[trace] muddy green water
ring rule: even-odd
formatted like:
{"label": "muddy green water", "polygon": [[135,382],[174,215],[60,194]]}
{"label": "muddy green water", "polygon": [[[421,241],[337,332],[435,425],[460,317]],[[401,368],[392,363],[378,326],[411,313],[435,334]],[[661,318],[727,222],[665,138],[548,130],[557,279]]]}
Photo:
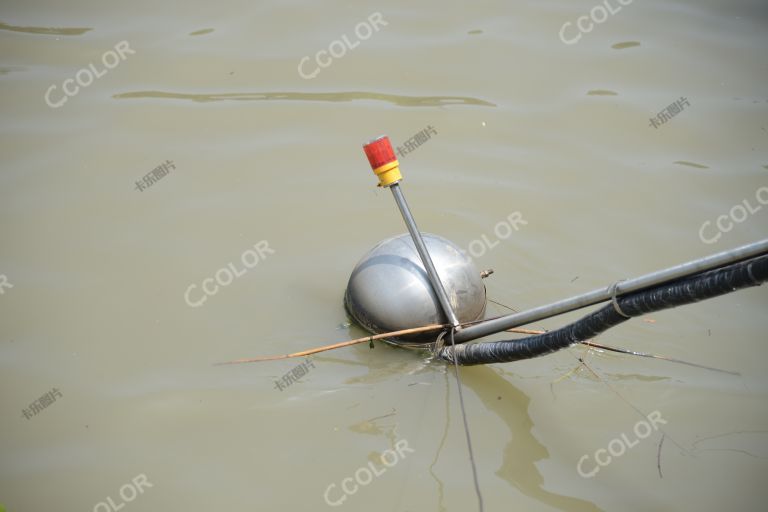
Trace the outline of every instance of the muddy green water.
{"label": "muddy green water", "polygon": [[[401,150],[405,192],[421,228],[475,249],[477,266],[497,270],[486,282],[490,298],[521,310],[768,236],[768,6],[764,0],[714,1],[436,2],[74,2],[2,2],[0,19],[0,507],[10,512],[242,510],[477,511],[453,372],[418,353],[382,345],[361,345],[300,360],[222,367],[212,363],[242,357],[291,352],[363,335],[346,317],[341,300],[352,266],[376,241],[406,231],[388,191],[377,190],[360,144],[385,132]],[[598,341],[730,370],[736,375],[577,347],[533,361],[463,369],[464,393],[486,511],[766,510],[768,458],[767,291],[755,289],[632,321],[601,336]],[[528,223],[511,233],[500,226],[515,211]],[[406,142],[424,129],[432,138],[406,153]],[[555,328],[579,313],[530,326]],[[304,376],[286,387],[283,377],[293,371]],[[490,303],[489,315],[506,312]]]}

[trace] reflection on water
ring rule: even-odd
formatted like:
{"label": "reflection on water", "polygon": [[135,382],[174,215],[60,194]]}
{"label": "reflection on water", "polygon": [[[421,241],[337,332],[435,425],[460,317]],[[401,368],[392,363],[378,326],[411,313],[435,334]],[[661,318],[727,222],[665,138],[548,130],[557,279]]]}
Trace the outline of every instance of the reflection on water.
{"label": "reflection on water", "polygon": [[[766,436],[768,430],[757,430],[755,431],[741,431],[729,432],[710,436],[700,437],[696,439],[692,442],[692,451],[697,454],[704,452],[731,452],[758,459],[768,459]],[[761,448],[761,452],[753,451],[756,446]],[[744,448],[739,447],[740,440]]]}
{"label": "reflection on water", "polygon": [[16,26],[0,22],[0,30],[3,30],[33,34],[60,35],[70,36],[77,35],[81,35],[93,29],[91,28],[61,28],[47,27],[25,26]]}
{"label": "reflection on water", "polygon": [[526,495],[559,510],[570,511],[597,511],[601,510],[592,502],[551,492],[544,489],[544,480],[535,463],[550,457],[547,448],[536,439],[532,432],[534,424],[528,413],[530,400],[528,396],[488,367],[471,367],[472,376],[462,380],[466,386],[473,390],[488,409],[494,413],[506,424],[510,432],[510,439],[503,448],[503,462],[496,474]]}
{"label": "reflection on water", "polygon": [[205,28],[207,29],[202,29],[194,31],[189,34],[191,36],[196,36],[208,34],[214,32],[214,28]]}
{"label": "reflection on water", "polygon": [[349,426],[349,430],[358,434],[371,435],[380,435],[385,437],[389,440],[391,449],[394,449],[397,436],[397,423],[392,420],[382,421],[388,418],[393,418],[396,414],[395,409],[390,413],[386,414],[369,419]]}
{"label": "reflection on water", "polygon": [[410,96],[368,92],[309,93],[287,92],[218,93],[204,94],[180,93],[157,91],[137,91],[113,95],[117,99],[127,99],[148,98],[190,100],[196,102],[231,101],[309,101],[346,102],[358,100],[372,100],[386,102],[400,106],[417,107],[427,107],[453,105],[497,106],[492,103],[475,98],[455,96]]}
{"label": "reflection on water", "polygon": [[24,69],[25,68],[17,67],[0,67],[0,75],[2,75],[7,74],[12,72],[23,71]]}
{"label": "reflection on water", "polygon": [[439,478],[435,472],[435,467],[439,459],[441,453],[444,448],[448,436],[450,421],[450,389],[448,373],[443,371],[445,382],[444,405],[445,418],[444,416],[444,426],[440,440],[433,459],[429,467],[430,475],[436,483],[437,499],[438,505],[437,512],[444,512],[447,510],[444,503],[445,497],[445,483]]}
{"label": "reflection on water", "polygon": [[623,42],[617,43],[612,45],[611,48],[616,49],[624,49],[633,47],[640,46],[641,43],[636,41],[626,41],[628,42]]}
{"label": "reflection on water", "polygon": [[709,167],[705,165],[693,162],[685,161],[679,160],[681,161],[676,161],[672,163],[679,165],[687,166],[700,169],[709,169]]}

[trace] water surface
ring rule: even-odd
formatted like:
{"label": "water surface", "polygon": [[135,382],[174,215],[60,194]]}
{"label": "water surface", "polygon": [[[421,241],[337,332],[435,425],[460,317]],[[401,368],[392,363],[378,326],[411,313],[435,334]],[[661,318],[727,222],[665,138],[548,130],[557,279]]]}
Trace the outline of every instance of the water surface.
{"label": "water surface", "polygon": [[[0,11],[0,148],[0,273],[12,287],[0,287],[0,503],[9,511],[103,511],[122,503],[124,512],[171,510],[325,510],[324,491],[341,482],[406,440],[411,451],[336,508],[373,511],[460,511],[477,510],[453,371],[417,352],[365,344],[316,356],[299,381],[281,389],[276,383],[303,360],[221,367],[212,363],[236,358],[292,352],[365,334],[346,318],[340,298],[357,259],[380,240],[406,231],[389,194],[376,188],[360,144],[385,132],[398,147],[429,126],[437,135],[401,158],[405,192],[421,228],[466,246],[483,237],[499,243],[476,258],[479,267],[497,270],[486,282],[490,298],[521,310],[768,236],[766,205],[707,244],[700,237],[701,228],[746,200],[756,208],[758,189],[768,186],[768,8],[763,1],[633,1],[569,46],[558,36],[564,24],[590,12],[597,2],[362,3],[269,2],[102,3],[77,0],[64,4],[6,1]],[[739,372],[738,376],[578,347],[535,360],[463,369],[461,375],[485,510],[764,510],[768,449],[766,290],[758,288],[626,323],[597,341]],[[595,454],[657,410],[667,423],[587,479],[576,466],[586,454],[591,471]],[[378,12],[387,23],[322,69],[313,59]],[[191,284],[198,302],[203,281],[232,263],[242,275],[194,308],[184,298]],[[64,82],[93,65],[97,77],[55,109],[46,103],[62,101]],[[495,238],[494,226],[518,211],[528,223],[503,241]],[[688,105],[655,129],[650,120],[683,97]],[[251,269],[243,267],[242,256],[264,240],[269,248]],[[55,400],[27,419],[22,411],[51,391]],[[529,327],[553,328],[579,316],[578,312]],[[110,55],[123,40],[130,49],[112,69]],[[304,56],[307,72],[321,71],[308,80],[298,70]],[[709,240],[719,234],[711,224],[703,231]]]}

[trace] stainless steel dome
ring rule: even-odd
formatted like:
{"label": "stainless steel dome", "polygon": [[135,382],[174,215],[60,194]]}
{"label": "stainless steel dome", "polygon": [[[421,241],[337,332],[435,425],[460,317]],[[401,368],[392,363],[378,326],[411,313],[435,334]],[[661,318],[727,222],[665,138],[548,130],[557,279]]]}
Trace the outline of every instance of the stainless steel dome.
{"label": "stainless steel dome", "polygon": [[[410,235],[406,233],[381,242],[365,255],[355,267],[348,282],[344,301],[348,312],[361,326],[374,333],[391,332],[430,324],[447,322]],[[479,272],[473,263],[457,245],[439,236],[423,233],[423,238],[453,309],[460,322],[476,321],[484,315],[486,304],[486,291]],[[424,344],[433,341],[436,336],[433,332],[387,340],[400,345]]]}

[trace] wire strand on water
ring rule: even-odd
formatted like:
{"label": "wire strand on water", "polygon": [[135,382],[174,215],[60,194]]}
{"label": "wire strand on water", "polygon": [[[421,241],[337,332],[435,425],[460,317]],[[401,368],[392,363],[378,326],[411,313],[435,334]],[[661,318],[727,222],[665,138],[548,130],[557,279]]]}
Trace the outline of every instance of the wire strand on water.
{"label": "wire strand on water", "polygon": [[[467,444],[476,494],[478,499],[479,511],[483,512],[484,510],[482,495],[480,490],[476,464],[475,462],[466,412],[463,398],[462,385],[459,373],[459,364],[454,356],[454,364],[458,390],[459,399],[462,415]],[[450,329],[451,346],[455,354],[454,328]]]}

